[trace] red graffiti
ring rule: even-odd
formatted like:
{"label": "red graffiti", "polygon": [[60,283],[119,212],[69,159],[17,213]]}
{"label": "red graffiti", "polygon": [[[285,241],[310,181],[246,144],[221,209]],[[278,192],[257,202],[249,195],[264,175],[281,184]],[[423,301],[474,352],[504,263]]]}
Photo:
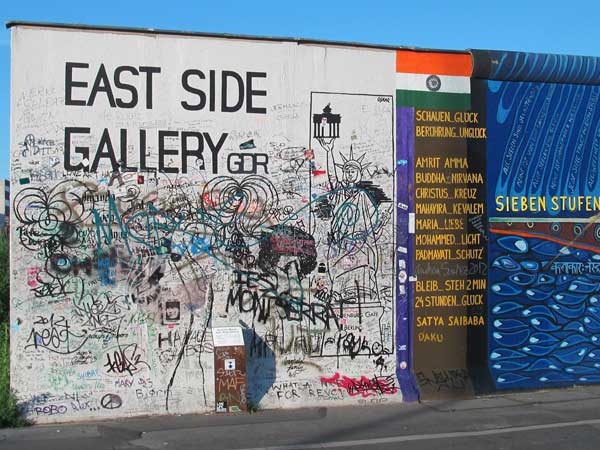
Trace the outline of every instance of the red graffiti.
{"label": "red graffiti", "polygon": [[301,254],[316,256],[314,241],[309,239],[289,238],[276,235],[272,235],[270,239],[272,250],[283,253],[287,253],[296,255]]}
{"label": "red graffiti", "polygon": [[398,392],[398,388],[396,387],[393,375],[385,376],[375,376],[370,379],[363,375],[360,379],[352,378],[345,376],[341,376],[337,373],[329,378],[325,377],[321,377],[321,382],[325,384],[331,384],[345,389],[350,396],[362,395],[362,397],[376,396],[386,394],[390,395]]}
{"label": "red graffiti", "polygon": [[203,198],[203,202],[206,206],[211,207],[219,206],[218,205],[218,200],[213,200],[213,199],[210,194],[211,193],[204,193],[202,197]]}
{"label": "red graffiti", "polygon": [[27,269],[27,273],[28,279],[27,283],[30,287],[35,288],[38,286],[38,274],[41,270],[41,267],[31,267]]}

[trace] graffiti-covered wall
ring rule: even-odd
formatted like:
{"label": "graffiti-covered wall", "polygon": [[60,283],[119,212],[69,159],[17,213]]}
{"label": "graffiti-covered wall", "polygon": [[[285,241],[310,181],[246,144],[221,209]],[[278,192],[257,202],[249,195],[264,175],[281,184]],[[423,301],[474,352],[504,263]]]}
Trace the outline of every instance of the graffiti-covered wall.
{"label": "graffiti-covered wall", "polygon": [[600,58],[488,51],[426,51],[295,40],[45,25],[12,23],[11,186],[11,381],[26,416],[39,422],[139,415],[327,405],[374,405],[387,402],[465,396],[497,389],[531,388],[600,382],[600,187]]}
{"label": "graffiti-covered wall", "polygon": [[20,27],[13,29],[11,180],[13,189],[11,342],[13,383],[29,417],[42,421],[139,414],[215,410],[213,326],[242,326],[246,345],[247,383],[232,369],[221,382],[238,390],[241,400],[263,408],[379,402],[402,399],[395,373],[394,236],[395,230],[394,189],[394,53],[275,42],[255,42]]}

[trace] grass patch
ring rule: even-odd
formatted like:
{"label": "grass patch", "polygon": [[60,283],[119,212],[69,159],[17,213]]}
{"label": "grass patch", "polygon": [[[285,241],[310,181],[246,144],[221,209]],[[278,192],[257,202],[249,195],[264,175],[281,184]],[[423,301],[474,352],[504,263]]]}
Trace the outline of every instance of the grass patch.
{"label": "grass patch", "polygon": [[7,234],[5,230],[0,230],[0,325],[2,324],[9,323],[9,314],[10,292],[9,288],[10,278],[9,253],[9,242]]}
{"label": "grass patch", "polygon": [[259,410],[259,405],[253,402],[249,401],[247,403],[247,412],[250,414],[257,413]]}
{"label": "grass patch", "polygon": [[27,425],[27,421],[21,416],[17,404],[17,399],[10,387],[10,380],[9,375],[10,371],[9,352],[9,328],[7,323],[0,324],[0,428],[7,427],[17,427]]}
{"label": "grass patch", "polygon": [[9,304],[10,300],[9,287],[10,274],[9,261],[9,242],[5,231],[0,232],[0,428],[7,427],[17,427],[29,424],[21,415],[18,408],[16,396],[10,388],[10,358],[9,335]]}

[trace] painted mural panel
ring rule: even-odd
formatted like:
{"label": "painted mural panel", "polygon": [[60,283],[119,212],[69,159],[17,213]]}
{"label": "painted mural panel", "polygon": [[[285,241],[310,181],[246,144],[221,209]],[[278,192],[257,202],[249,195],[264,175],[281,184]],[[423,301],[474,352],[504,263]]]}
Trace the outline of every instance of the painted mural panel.
{"label": "painted mural panel", "polygon": [[[599,287],[600,229],[596,222],[600,204],[599,172],[600,112],[598,105],[600,90],[599,86],[532,82],[488,81],[487,85],[488,149],[488,199],[490,218],[489,363],[496,388],[539,387],[600,382],[600,347],[597,334],[600,329]],[[575,64],[571,67],[575,71],[581,65]]]}
{"label": "painted mural panel", "polygon": [[412,305],[410,319],[412,327],[412,367],[421,398],[434,398],[472,393],[470,346],[475,334],[472,330],[483,330],[485,326],[485,295],[487,282],[486,245],[484,238],[485,194],[484,186],[485,148],[472,148],[471,143],[485,139],[485,126],[479,122],[479,113],[471,110],[471,55],[455,53],[397,51],[396,71],[398,118],[398,136],[411,136],[399,142],[398,153],[403,147],[410,156],[410,209],[413,235],[409,240],[412,280]]}
{"label": "painted mural panel", "polygon": [[[214,411],[217,402],[221,410],[353,404],[364,405],[463,395],[488,389],[490,373],[496,389],[529,388],[600,382],[600,167],[600,59],[476,50],[470,53],[371,49],[283,42],[20,26],[12,29],[11,180],[13,219],[11,226],[11,378],[26,416],[39,422],[136,415]],[[245,359],[236,346],[215,353],[212,330],[216,327],[241,327],[245,341]]]}
{"label": "painted mural panel", "polygon": [[[380,403],[403,398],[396,377],[394,270],[395,198],[394,53],[287,43],[90,32],[19,27],[13,29],[13,72],[11,130],[11,189],[13,193],[11,346],[13,383],[29,417],[42,421],[213,410],[215,398],[212,326],[240,326],[245,330],[247,391],[239,400],[266,407]],[[232,376],[226,389],[234,391],[239,380]]]}
{"label": "painted mural panel", "polygon": [[600,59],[595,57],[576,55],[531,53],[527,52],[516,52],[497,50],[470,50],[473,60],[473,78],[504,81],[533,81],[554,83],[583,84],[596,85],[600,83]]}

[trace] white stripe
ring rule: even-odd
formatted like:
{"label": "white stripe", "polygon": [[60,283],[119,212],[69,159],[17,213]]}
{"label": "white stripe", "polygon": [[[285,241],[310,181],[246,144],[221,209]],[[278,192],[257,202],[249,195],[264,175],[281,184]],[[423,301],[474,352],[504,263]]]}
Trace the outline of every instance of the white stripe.
{"label": "white stripe", "polygon": [[453,439],[467,437],[487,436],[501,434],[549,429],[563,428],[596,425],[600,425],[600,419],[592,419],[569,422],[564,422],[527,426],[499,428],[479,431],[452,432],[429,434],[395,436],[383,438],[318,443],[314,444],[299,444],[241,449],[239,450],[316,450],[332,448],[381,445],[403,442],[414,441],[442,439]]}
{"label": "white stripe", "polygon": [[[424,74],[402,73],[396,73],[396,89],[419,91],[426,91],[431,92],[432,90],[427,87],[427,80],[431,75]],[[440,88],[435,92],[458,93],[470,94],[470,77],[461,76],[436,75],[439,79],[441,83]]]}

